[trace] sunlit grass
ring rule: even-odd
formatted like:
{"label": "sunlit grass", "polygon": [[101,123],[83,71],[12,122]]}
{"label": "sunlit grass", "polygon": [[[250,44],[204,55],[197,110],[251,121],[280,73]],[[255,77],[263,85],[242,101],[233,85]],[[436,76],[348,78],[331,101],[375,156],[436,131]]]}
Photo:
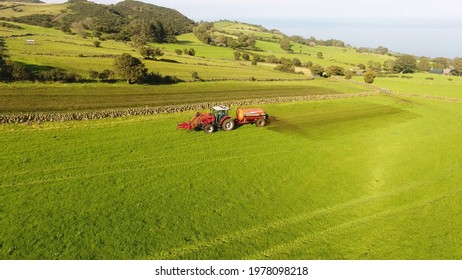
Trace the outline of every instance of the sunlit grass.
{"label": "sunlit grass", "polygon": [[369,97],[353,99],[270,105],[262,105],[272,118],[271,124],[264,128],[246,125],[229,132],[220,131],[212,134],[176,130],[176,123],[190,118],[194,112],[177,114],[25,126],[11,125],[0,127],[1,193],[0,259],[11,259],[314,259],[460,259],[462,255],[457,244],[462,233],[460,176],[462,148],[458,145],[462,129],[460,104],[388,97]]}

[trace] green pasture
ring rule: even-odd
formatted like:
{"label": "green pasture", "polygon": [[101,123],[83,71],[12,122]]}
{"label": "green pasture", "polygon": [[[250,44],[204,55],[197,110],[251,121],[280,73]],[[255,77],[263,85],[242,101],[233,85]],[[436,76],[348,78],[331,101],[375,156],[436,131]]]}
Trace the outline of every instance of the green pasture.
{"label": "green pasture", "polygon": [[229,132],[206,134],[201,131],[176,131],[176,123],[189,119],[194,112],[175,114],[36,125],[0,125],[0,259],[461,259],[462,231],[462,145],[462,112],[460,103],[388,96],[377,96],[337,100],[262,105],[271,117],[271,123],[263,128],[246,125]]}
{"label": "green pasture", "polygon": [[230,36],[230,34],[237,34],[241,33],[249,35],[251,34],[257,37],[260,37],[265,39],[266,40],[271,40],[282,38],[282,36],[277,34],[274,34],[266,32],[261,32],[259,28],[248,24],[230,21],[219,21],[214,23],[214,27],[225,32]]}
{"label": "green pasture", "polygon": [[381,77],[374,80],[374,85],[381,87],[391,89],[394,93],[414,94],[443,97],[462,98],[462,77],[454,76],[449,76],[425,73],[419,73],[417,74],[407,74],[399,77],[389,78]]}
{"label": "green pasture", "polygon": [[[101,41],[101,47],[95,47],[93,43],[97,38],[83,38],[78,36],[65,34],[60,31],[46,28],[21,25],[25,28],[15,32],[19,35],[29,34],[28,36],[14,37],[10,34],[4,39],[7,53],[12,60],[26,64],[37,70],[42,70],[56,67],[77,73],[88,78],[90,70],[100,71],[113,68],[114,59],[112,56],[128,53],[134,56],[140,56],[137,50],[130,44],[111,40]],[[197,72],[200,78],[208,80],[213,79],[235,79],[239,80],[252,79],[266,80],[271,79],[291,79],[295,80],[302,79],[306,76],[275,71],[273,66],[262,65],[252,66],[250,62],[242,60],[236,61],[233,56],[234,50],[227,48],[209,46],[199,42],[192,33],[178,36],[179,44],[152,44],[152,46],[160,48],[164,51],[164,56],[158,58],[158,61],[148,60],[144,61],[149,70],[164,75],[176,76],[183,80],[192,80],[191,72]],[[196,56],[182,55],[176,55],[175,49],[188,49],[193,48],[196,52]],[[32,39],[36,42],[32,45],[26,43],[26,39]]]}
{"label": "green pasture", "polygon": [[0,113],[6,114],[15,113],[64,111],[66,112],[118,108],[172,105],[206,102],[214,102],[263,98],[318,95],[352,93],[365,92],[369,90],[364,87],[352,84],[344,84],[334,80],[317,79],[306,81],[277,81],[271,82],[245,81],[205,82],[183,83],[172,85],[158,85],[154,86],[146,85],[110,84],[105,83],[59,84],[17,83],[6,84],[0,85]]}
{"label": "green pasture", "polygon": [[[139,52],[129,43],[108,40],[100,41],[100,47],[95,47],[94,42],[99,39],[93,37],[83,38],[79,36],[67,34],[55,29],[16,23],[11,23],[23,27],[23,29],[16,29],[0,27],[0,34],[3,38],[7,55],[12,60],[26,64],[36,69],[47,69],[51,67],[57,67],[80,74],[84,77],[88,77],[90,70],[100,71],[113,68],[113,56],[125,53],[140,57]],[[274,70],[272,66],[262,64],[256,67],[250,65],[250,61],[234,60],[233,49],[207,45],[199,41],[193,34],[189,33],[178,36],[178,43],[166,44],[150,44],[154,47],[161,48],[164,52],[164,56],[157,58],[165,62],[145,61],[150,71],[158,72],[164,75],[176,76],[184,80],[191,80],[191,72],[197,72],[202,79],[275,79],[300,79],[299,75],[284,73]],[[389,57],[367,54],[360,54],[349,48],[344,48],[317,46],[313,47],[293,43],[293,53],[285,53],[276,42],[258,41],[256,46],[263,51],[253,53],[264,56],[273,55],[277,57],[298,58],[304,63],[309,61],[324,66],[338,65],[342,67],[349,67],[361,63],[366,64],[370,60],[384,62]],[[217,28],[227,28],[226,24],[237,30],[255,32],[256,28],[248,25],[229,22],[217,22]],[[191,48],[195,49],[195,56],[183,55],[176,55],[175,50],[182,50]],[[318,52],[323,52],[324,58],[319,60],[316,56]],[[35,44],[31,45],[26,43],[27,38],[35,40]],[[274,34],[264,33],[269,36]]]}

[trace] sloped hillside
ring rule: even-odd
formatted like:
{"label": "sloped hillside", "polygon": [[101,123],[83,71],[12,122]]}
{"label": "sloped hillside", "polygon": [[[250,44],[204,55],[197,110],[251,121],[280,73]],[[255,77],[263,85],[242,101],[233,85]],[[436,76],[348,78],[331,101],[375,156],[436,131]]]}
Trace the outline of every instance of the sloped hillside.
{"label": "sloped hillside", "polygon": [[170,30],[175,35],[191,32],[194,22],[176,10],[132,0],[126,0],[117,4],[109,8],[127,19],[134,20],[153,21],[153,20],[161,22],[166,30]]}
{"label": "sloped hillside", "polygon": [[173,36],[191,32],[194,22],[175,10],[154,5],[131,0],[124,1],[114,5],[97,4],[86,0],[71,0],[66,3],[57,5],[41,4],[20,4],[13,2],[3,2],[0,7],[0,20],[4,20],[45,27],[51,27],[58,28],[66,32],[76,31],[82,35],[86,32],[95,33],[107,33],[120,40],[127,40],[132,36],[144,29],[148,29],[159,35],[152,37],[159,42],[165,42]]}

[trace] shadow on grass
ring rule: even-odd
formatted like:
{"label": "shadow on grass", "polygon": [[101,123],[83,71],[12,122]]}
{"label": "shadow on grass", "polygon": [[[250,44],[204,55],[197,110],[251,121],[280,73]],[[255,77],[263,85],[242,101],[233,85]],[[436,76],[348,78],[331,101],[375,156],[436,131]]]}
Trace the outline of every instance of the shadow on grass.
{"label": "shadow on grass", "polygon": [[349,108],[334,108],[331,110],[324,110],[317,112],[311,112],[305,115],[299,115],[292,117],[279,117],[271,116],[269,123],[271,124],[268,129],[275,132],[284,134],[301,136],[306,138],[319,139],[344,133],[349,133],[357,131],[373,130],[405,122],[419,117],[419,115],[403,109],[390,106],[375,104],[368,104]]}

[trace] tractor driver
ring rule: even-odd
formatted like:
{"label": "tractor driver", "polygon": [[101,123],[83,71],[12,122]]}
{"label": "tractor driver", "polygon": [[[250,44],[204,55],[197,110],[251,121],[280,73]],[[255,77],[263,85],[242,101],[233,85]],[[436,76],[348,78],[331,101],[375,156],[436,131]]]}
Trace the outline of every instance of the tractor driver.
{"label": "tractor driver", "polygon": [[225,114],[223,110],[218,110],[217,113],[217,121],[220,122],[222,118],[223,118]]}

